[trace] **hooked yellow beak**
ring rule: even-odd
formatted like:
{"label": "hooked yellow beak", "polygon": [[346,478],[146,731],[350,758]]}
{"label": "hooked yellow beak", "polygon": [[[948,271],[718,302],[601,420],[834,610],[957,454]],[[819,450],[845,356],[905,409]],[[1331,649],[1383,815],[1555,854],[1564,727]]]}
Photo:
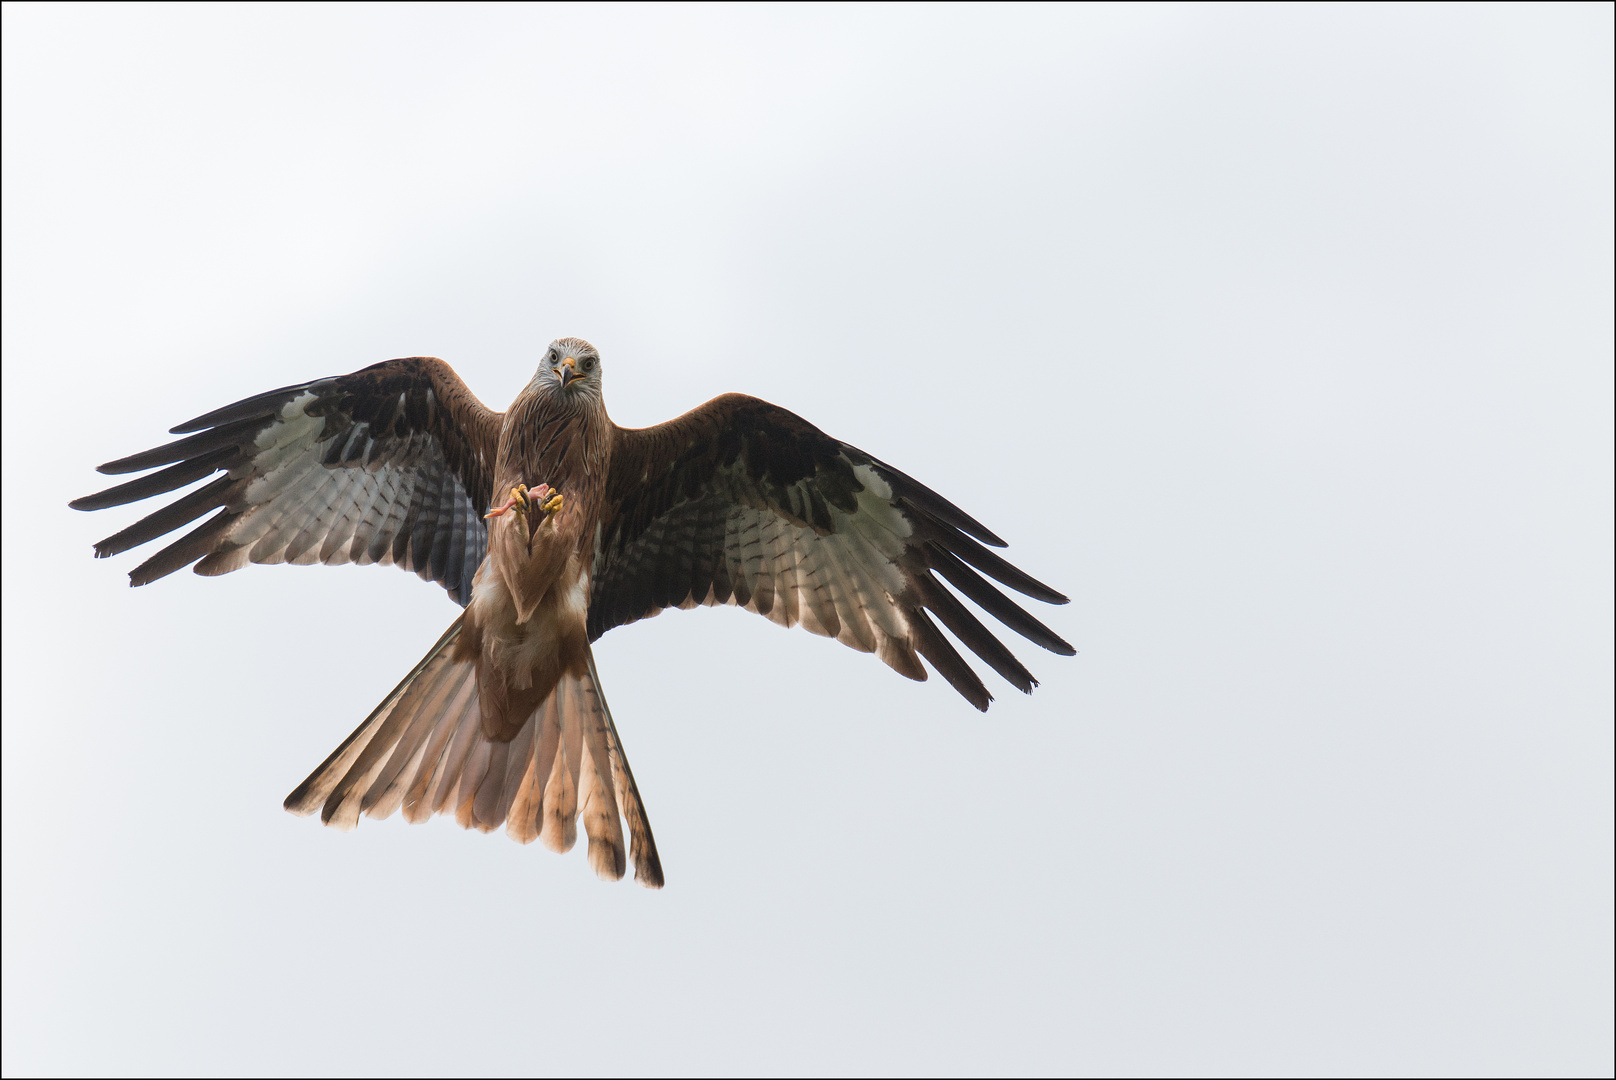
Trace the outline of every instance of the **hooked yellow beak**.
{"label": "hooked yellow beak", "polygon": [[575,381],[585,377],[576,370],[574,358],[568,357],[561,361],[561,365],[551,369],[560,378],[563,389]]}

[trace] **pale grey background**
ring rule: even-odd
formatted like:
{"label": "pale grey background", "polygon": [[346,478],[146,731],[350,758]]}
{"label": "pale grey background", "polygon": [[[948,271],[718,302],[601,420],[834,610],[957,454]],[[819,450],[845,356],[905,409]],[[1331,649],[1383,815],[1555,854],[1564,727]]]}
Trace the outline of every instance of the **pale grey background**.
{"label": "pale grey background", "polygon": [[[4,723],[6,1073],[855,1073],[1609,1073],[1611,1061],[1611,8],[165,8],[8,5],[5,12]],[[615,419],[654,424],[728,389],[773,399],[949,493],[1010,540],[1013,559],[1074,597],[1043,615],[1081,650],[1072,660],[1017,646],[1045,686],[978,716],[939,680],[911,685],[868,657],[735,611],[674,613],[608,635],[598,660],[669,869],[664,893],[597,883],[583,862],[455,827],[368,821],[346,836],[281,812],[279,802],[409,667],[455,613],[439,591],[393,570],[263,568],[126,589],[137,554],[94,563],[89,546],[134,514],[75,515],[64,502],[101,486],[94,464],[162,441],[167,426],[255,391],[417,352],[447,357],[485,401],[503,408],[563,333],[600,346]]]}

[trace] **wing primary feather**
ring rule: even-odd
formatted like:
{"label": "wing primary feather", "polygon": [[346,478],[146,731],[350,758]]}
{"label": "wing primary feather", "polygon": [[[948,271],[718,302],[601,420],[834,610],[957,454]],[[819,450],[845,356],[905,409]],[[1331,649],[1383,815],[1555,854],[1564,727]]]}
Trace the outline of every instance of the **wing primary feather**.
{"label": "wing primary feather", "polygon": [[232,486],[242,481],[233,481],[228,475],[219,478],[97,543],[94,550],[97,558],[110,557],[170,532],[225,504],[232,495]]}
{"label": "wing primary feather", "polygon": [[1024,594],[1051,604],[1067,604],[1069,598],[1037,580],[969,537],[960,533],[934,527],[932,539],[967,563],[998,581]]}
{"label": "wing primary feather", "polygon": [[1059,655],[1075,655],[1075,649],[1046,626],[984,580],[948,551],[933,541],[927,543],[927,560],[949,582],[968,598],[1014,631],[1044,648]]}
{"label": "wing primary feather", "polygon": [[[953,526],[983,542],[995,547],[1007,547],[1006,542],[973,517],[947,499],[914,478],[878,459],[872,457],[867,459],[892,483],[895,494],[934,518]],[[844,444],[844,451],[854,461],[868,456]]]}
{"label": "wing primary feather", "polygon": [[232,446],[251,441],[251,436],[263,427],[269,417],[256,415],[101,465],[96,471],[105,474],[119,474],[139,471],[180,461],[211,452],[223,446]]}
{"label": "wing primary feather", "polygon": [[[107,474],[154,472],[71,501],[76,510],[98,510],[167,495],[170,505],[153,507],[137,522],[96,544],[97,557],[108,557],[190,525],[223,505],[233,517],[217,519],[135,569],[137,584],[155,579],[192,560],[203,574],[219,574],[253,563],[393,563],[444,585],[453,600],[465,607],[487,535],[480,516],[487,503],[503,417],[480,403],[448,365],[433,357],[408,357],[383,362],[349,374],[278,388],[202,414],[171,429],[174,438],[158,447],[107,462],[99,470]],[[214,471],[224,469],[241,488],[220,486]]]}
{"label": "wing primary feather", "polygon": [[966,607],[927,572],[914,578],[920,598],[951,633],[1008,681],[1026,694],[1039,683],[1031,674],[1010,652]]}
{"label": "wing primary feather", "polygon": [[172,491],[221,468],[228,469],[239,452],[239,446],[229,445],[179,463],[162,471],[71,501],[69,507],[76,510],[90,511],[114,507]]}
{"label": "wing primary feather", "polygon": [[129,572],[132,587],[143,586],[167,576],[215,551],[221,538],[235,522],[239,515],[226,509],[152,556]]}
{"label": "wing primary feather", "polygon": [[209,427],[214,427],[245,418],[272,415],[278,412],[287,399],[331,380],[321,380],[315,383],[296,384],[261,393],[209,412],[169,429],[170,434],[185,434]]}
{"label": "wing primary feather", "polygon": [[993,698],[980,678],[935,626],[922,609],[911,613],[910,641],[917,652],[923,657],[971,704],[982,712],[986,712]]}

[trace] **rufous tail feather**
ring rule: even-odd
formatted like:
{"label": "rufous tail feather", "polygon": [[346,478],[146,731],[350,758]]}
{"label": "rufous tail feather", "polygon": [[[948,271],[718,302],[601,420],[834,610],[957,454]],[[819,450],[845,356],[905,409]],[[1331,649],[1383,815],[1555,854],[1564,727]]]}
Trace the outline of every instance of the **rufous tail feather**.
{"label": "rufous tail feather", "polygon": [[319,811],[324,823],[346,830],[356,827],[360,815],[383,819],[402,807],[406,821],[420,822],[437,813],[453,815],[463,826],[489,832],[503,824],[510,837],[524,844],[539,838],[552,850],[567,851],[574,845],[581,817],[590,865],[603,880],[621,879],[631,858],[638,882],[660,889],[665,882],[648,818],[600,685],[591,652],[585,673],[563,675],[554,692],[536,707],[509,741],[493,741],[484,733],[479,713],[474,660],[454,661],[454,647],[462,628],[462,615],[366,719],[285,801],[286,810],[303,816]]}

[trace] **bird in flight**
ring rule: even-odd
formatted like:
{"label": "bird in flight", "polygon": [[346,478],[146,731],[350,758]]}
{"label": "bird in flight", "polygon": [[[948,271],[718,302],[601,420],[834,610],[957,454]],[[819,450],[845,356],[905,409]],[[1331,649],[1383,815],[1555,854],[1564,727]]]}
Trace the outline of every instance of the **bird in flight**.
{"label": "bird in flight", "polygon": [[974,706],[985,711],[993,697],[937,624],[1023,693],[1038,685],[1032,675],[947,586],[1032,642],[1061,655],[1075,650],[982,576],[1049,604],[1068,600],[988,549],[1005,543],[960,508],[898,470],[768,401],[725,394],[676,419],[643,430],[617,427],[604,407],[600,353],[586,340],[553,341],[530,382],[504,414],[488,410],[440,358],[410,357],[249,397],[174,427],[179,440],[102,465],[105,475],[159,470],[70,503],[77,510],[100,510],[156,496],[220,475],[95,545],[97,558],[115,555],[211,516],[130,571],[131,585],[145,585],[194,563],[195,574],[219,576],[249,564],[392,564],[441,585],[463,610],[433,647],[351,735],[284,801],[286,809],[344,829],[400,810],[411,823],[450,813],[462,825],[570,851],[582,818],[592,868],[604,879],[620,880],[631,857],[638,882],[659,889],[664,879],[650,824],[601,687],[590,645],[608,630],[674,608],[731,604],[869,652],[909,679],[926,680],[922,658]]}

